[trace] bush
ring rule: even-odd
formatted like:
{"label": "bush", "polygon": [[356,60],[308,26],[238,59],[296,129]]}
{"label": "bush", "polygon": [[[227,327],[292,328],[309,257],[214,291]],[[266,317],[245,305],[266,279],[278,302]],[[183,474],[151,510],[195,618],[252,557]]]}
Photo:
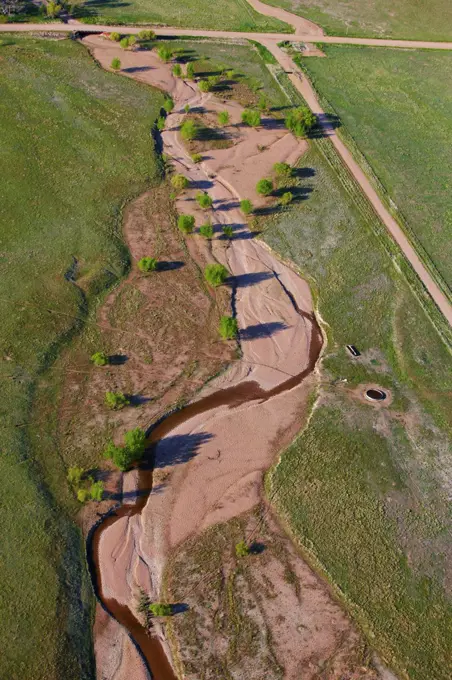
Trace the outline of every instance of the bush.
{"label": "bush", "polygon": [[134,461],[139,461],[143,457],[145,449],[145,443],[146,439],[144,431],[140,428],[136,428],[127,432],[124,437],[125,447],[116,446],[111,440],[104,451],[104,458],[109,459],[122,471],[129,469]]}
{"label": "bush", "polygon": [[89,498],[90,494],[88,489],[79,489],[77,492],[77,500],[81,503],[85,503]]}
{"label": "bush", "polygon": [[192,80],[194,79],[194,67],[193,63],[189,62],[187,65],[186,74],[187,79]]}
{"label": "bush", "polygon": [[196,139],[198,132],[198,127],[195,121],[190,119],[183,122],[180,129],[180,133],[183,140],[190,141]]}
{"label": "bush", "polygon": [[264,179],[259,180],[256,186],[256,189],[257,193],[263,196],[267,196],[271,194],[273,190],[273,184],[271,180],[269,179],[264,178]]}
{"label": "bush", "polygon": [[192,161],[196,164],[202,162],[203,158],[202,154],[196,153],[191,156]]}
{"label": "bush", "polygon": [[146,434],[139,426],[133,429],[126,432],[124,436],[125,446],[130,452],[136,456],[136,459],[141,459],[143,455],[145,450],[146,438]]}
{"label": "bush", "polygon": [[210,90],[214,89],[220,82],[221,79],[220,76],[216,75],[212,75],[207,78],[208,85],[209,83]]}
{"label": "bush", "polygon": [[278,162],[274,164],[273,169],[277,176],[283,179],[288,179],[292,177],[292,167],[287,163],[282,162]]}
{"label": "bush", "polygon": [[233,227],[230,225],[223,225],[222,228],[223,234],[229,239],[231,239],[233,236]]}
{"label": "bush", "polygon": [[114,59],[113,57],[111,64],[111,68],[114,70],[120,70],[121,68],[121,62],[119,58],[115,57]]}
{"label": "bush", "polygon": [[89,490],[89,494],[91,499],[95,501],[99,502],[102,500],[104,489],[104,483],[101,481],[97,481],[92,484]]}
{"label": "bush", "polygon": [[157,129],[161,132],[165,129],[166,123],[166,119],[164,116],[160,116],[157,120],[156,125]]}
{"label": "bush", "polygon": [[314,126],[316,123],[316,117],[308,107],[302,106],[293,109],[289,112],[285,120],[285,127],[298,137],[306,137],[309,132]]}
{"label": "bush", "polygon": [[171,113],[174,108],[174,104],[173,100],[170,97],[166,97],[164,101],[163,107],[167,114]]}
{"label": "bush", "polygon": [[172,612],[172,607],[170,604],[160,603],[153,603],[149,605],[149,611],[155,616],[171,616]]}
{"label": "bush", "polygon": [[280,201],[281,206],[286,206],[288,205],[292,202],[293,198],[293,194],[289,191],[282,194]]}
{"label": "bush", "polygon": [[182,69],[180,64],[178,63],[177,63],[173,66],[172,71],[173,75],[178,78],[182,76]]}
{"label": "bush", "polygon": [[240,208],[242,212],[246,215],[250,215],[253,211],[253,207],[252,202],[248,199],[244,199],[240,201]]}
{"label": "bush", "polygon": [[55,18],[59,16],[61,13],[63,8],[62,5],[58,4],[59,3],[52,1],[54,0],[49,0],[51,1],[47,3],[46,8],[46,12],[47,16],[51,18]]}
{"label": "bush", "polygon": [[148,30],[144,29],[146,30],[141,30],[138,34],[138,38],[141,40],[145,41],[150,40],[154,40],[156,36],[155,37],[155,32],[152,30]]}
{"label": "bush", "polygon": [[84,473],[84,469],[80,467],[71,467],[68,471],[67,476],[67,480],[70,485],[76,488],[79,488]]}
{"label": "bush", "polygon": [[259,111],[264,112],[267,110],[268,106],[267,100],[264,95],[261,95],[258,102],[258,107]]}
{"label": "bush", "polygon": [[129,47],[131,47],[135,45],[137,41],[136,37],[134,35],[130,35],[128,38]]}
{"label": "bush", "polygon": [[244,540],[243,540],[236,544],[235,549],[236,556],[240,558],[245,557],[249,555],[251,551],[247,544]]}
{"label": "bush", "polygon": [[100,367],[107,365],[109,363],[109,359],[107,355],[103,352],[95,352],[91,357],[91,362]]}
{"label": "bush", "polygon": [[218,123],[223,126],[224,126],[228,125],[230,120],[230,116],[228,111],[222,111],[218,113]]}
{"label": "bush", "polygon": [[121,38],[119,33],[116,32],[112,32],[110,35],[110,40],[117,42],[119,42]]}
{"label": "bush", "polygon": [[147,256],[140,259],[137,264],[139,270],[147,273],[155,271],[158,263],[156,259],[152,257]]}
{"label": "bush", "polygon": [[210,83],[206,80],[203,79],[198,82],[198,86],[200,90],[200,91],[205,93],[210,92],[211,88],[211,87]]}
{"label": "bush", "polygon": [[199,229],[199,232],[201,236],[208,239],[212,238],[214,234],[214,230],[212,224],[210,223],[206,223],[202,225],[201,225]]}
{"label": "bush", "polygon": [[233,69],[226,71],[225,74],[226,78],[230,80],[234,80],[237,76],[237,75]]}
{"label": "bush", "polygon": [[162,61],[166,62],[165,63],[170,61],[173,57],[173,51],[168,47],[164,45],[160,45],[157,50],[158,55]]}
{"label": "bush", "polygon": [[178,228],[185,234],[192,234],[195,224],[195,218],[190,215],[180,215],[178,219]]}
{"label": "bush", "polygon": [[204,271],[204,275],[206,280],[211,286],[216,287],[220,286],[225,282],[229,275],[228,270],[223,265],[219,264],[211,264],[207,265]]}
{"label": "bush", "polygon": [[121,48],[126,49],[129,47],[129,38],[127,37],[125,37],[121,39],[119,45],[120,43]]}
{"label": "bush", "polygon": [[204,210],[211,208],[213,203],[213,199],[206,193],[205,192],[197,194],[196,199],[198,203],[199,206]]}
{"label": "bush", "polygon": [[219,330],[220,336],[224,339],[233,339],[237,336],[238,332],[238,324],[236,319],[232,317],[228,316],[222,316],[220,319],[220,323]]}
{"label": "bush", "polygon": [[171,182],[174,188],[180,191],[185,189],[189,186],[190,182],[189,182],[188,178],[181,174],[176,174],[171,177]]}
{"label": "bush", "polygon": [[186,104],[184,107],[184,111],[187,115],[190,111],[190,107],[189,104]]}
{"label": "bush", "polygon": [[260,112],[246,109],[242,113],[242,122],[246,125],[253,127],[258,127],[261,122]]}
{"label": "bush", "polygon": [[122,392],[113,392],[107,391],[105,395],[105,405],[109,408],[113,410],[120,410],[131,403]]}

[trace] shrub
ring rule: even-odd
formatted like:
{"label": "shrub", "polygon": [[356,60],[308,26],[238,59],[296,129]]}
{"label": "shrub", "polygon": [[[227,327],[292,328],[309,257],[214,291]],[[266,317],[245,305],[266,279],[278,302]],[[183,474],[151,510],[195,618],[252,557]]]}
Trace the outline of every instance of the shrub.
{"label": "shrub", "polygon": [[104,489],[104,483],[101,481],[97,481],[92,484],[89,490],[89,494],[92,500],[99,502],[102,500]]}
{"label": "shrub", "polygon": [[293,198],[293,194],[289,191],[282,194],[280,201],[281,206],[286,206],[288,205],[292,202]]}
{"label": "shrub", "polygon": [[218,123],[223,126],[225,126],[229,124],[230,118],[229,112],[225,110],[218,113]]}
{"label": "shrub", "polygon": [[261,95],[257,104],[259,111],[264,112],[267,110],[268,106],[267,100],[265,96],[263,95]]}
{"label": "shrub", "polygon": [[220,82],[221,79],[220,76],[216,75],[212,75],[207,78],[207,80],[211,90],[215,88]]}
{"label": "shrub", "polygon": [[147,272],[147,273],[155,271],[158,263],[156,259],[152,257],[147,256],[140,259],[137,264],[139,270],[143,272]]}
{"label": "shrub", "polygon": [[253,207],[252,202],[248,199],[244,199],[240,201],[240,208],[242,212],[246,215],[250,215],[253,211]]}
{"label": "shrub", "polygon": [[244,540],[243,540],[236,544],[235,549],[236,556],[240,558],[248,556],[250,553],[250,549],[247,544]]}
{"label": "shrub", "polygon": [[109,363],[109,359],[107,355],[105,353],[100,351],[95,353],[91,356],[91,362],[100,367],[103,366],[107,365]]}
{"label": "shrub", "polygon": [[257,193],[263,196],[267,196],[271,194],[273,190],[273,184],[271,180],[269,179],[264,178],[264,179],[259,180],[256,186],[256,189]]}
{"label": "shrub", "polygon": [[111,68],[114,70],[120,70],[121,68],[121,62],[119,58],[115,57],[114,59],[113,57],[111,64]]}
{"label": "shrub", "polygon": [[49,0],[51,1],[47,3],[46,8],[46,12],[47,16],[51,18],[55,18],[59,16],[61,14],[63,7],[58,3],[52,0]]}
{"label": "shrub", "polygon": [[136,456],[135,460],[141,459],[145,451],[146,435],[144,431],[139,427],[133,429],[126,432],[124,436],[125,446],[130,452]]}
{"label": "shrub", "polygon": [[237,77],[237,75],[233,69],[226,71],[225,74],[227,78],[227,79],[232,80]]}
{"label": "shrub", "polygon": [[77,488],[80,484],[84,473],[84,469],[80,467],[71,467],[68,471],[67,476],[67,480],[70,485]]}
{"label": "shrub", "polygon": [[113,392],[107,391],[105,395],[105,405],[109,408],[113,410],[120,410],[129,404],[130,402],[122,392]]}
{"label": "shrub", "polygon": [[211,86],[209,82],[208,81],[203,79],[198,82],[198,86],[201,92],[207,93],[208,92],[211,90]]}
{"label": "shrub", "polygon": [[148,30],[144,29],[146,30],[141,30],[138,34],[138,38],[143,41],[148,40],[154,40],[156,36],[155,37],[155,32],[152,30]]}
{"label": "shrub", "polygon": [[224,339],[233,339],[237,336],[238,332],[238,324],[236,319],[232,317],[228,316],[222,316],[220,319],[220,323],[219,330],[220,336]]}
{"label": "shrub", "polygon": [[189,186],[190,182],[189,182],[188,178],[183,175],[178,173],[178,174],[173,175],[171,179],[171,182],[174,188],[180,191],[185,189]]}
{"label": "shrub", "polygon": [[173,100],[169,97],[166,97],[164,101],[163,107],[167,114],[171,113],[174,108],[174,104]]}
{"label": "shrub", "polygon": [[185,234],[192,234],[195,224],[195,218],[190,215],[180,215],[178,218],[178,228]]}
{"label": "shrub", "polygon": [[119,33],[117,32],[113,32],[110,34],[110,38],[112,41],[119,42],[121,38]]}
{"label": "shrub", "polygon": [[121,39],[119,45],[120,43],[121,48],[126,49],[129,47],[129,38],[127,37],[125,37]]}
{"label": "shrub", "polygon": [[289,112],[285,120],[285,127],[299,137],[305,137],[314,126],[316,123],[316,117],[308,107],[302,106],[293,109]]}
{"label": "shrub", "polygon": [[187,115],[190,111],[190,107],[189,104],[186,104],[184,107],[184,111]]}
{"label": "shrub", "polygon": [[201,236],[208,239],[212,238],[214,234],[214,230],[212,224],[210,223],[206,223],[202,225],[201,225],[199,229],[199,232]]}
{"label": "shrub", "polygon": [[195,121],[190,119],[183,122],[180,129],[180,133],[183,140],[190,141],[196,139],[198,132],[198,127]]}
{"label": "shrub", "polygon": [[203,158],[202,154],[196,153],[191,156],[192,161],[196,164],[202,162]]}
{"label": "shrub", "polygon": [[137,41],[136,37],[134,35],[130,35],[128,38],[129,47],[131,47],[135,45]]}
{"label": "shrub", "polygon": [[292,167],[288,163],[282,162],[278,162],[273,165],[274,172],[277,176],[284,179],[288,179],[292,177]]}
{"label": "shrub", "polygon": [[181,77],[182,75],[182,69],[180,64],[178,63],[177,63],[173,66],[172,71],[173,75],[176,77]]}
{"label": "shrub", "polygon": [[204,210],[211,208],[211,207],[213,203],[213,199],[206,193],[205,192],[197,194],[196,199],[198,203],[199,206]]}
{"label": "shrub", "polygon": [[170,61],[173,57],[173,51],[168,47],[164,45],[160,45],[157,50],[158,55],[162,61],[166,62],[165,63]]}
{"label": "shrub", "polygon": [[116,446],[111,440],[104,451],[104,458],[109,459],[122,471],[129,469],[133,462],[140,460],[143,456],[145,449],[145,442],[146,440],[144,431],[140,428],[136,428],[127,432],[124,437],[125,447]]}
{"label": "shrub", "polygon": [[161,132],[165,129],[166,123],[166,119],[164,116],[160,116],[157,120],[156,125],[157,129]]}
{"label": "shrub", "polygon": [[77,500],[81,503],[85,503],[88,499],[89,501],[89,490],[87,489],[79,489],[77,492]]}
{"label": "shrub", "polygon": [[153,603],[149,605],[149,611],[155,616],[171,616],[172,612],[172,607],[170,604],[160,603]]}
{"label": "shrub", "polygon": [[194,66],[191,62],[187,64],[186,75],[187,79],[192,80],[194,79]]}
{"label": "shrub", "polygon": [[223,265],[219,264],[211,264],[207,265],[204,271],[204,275],[206,280],[211,286],[216,287],[220,286],[225,282],[229,275],[228,270]]}
{"label": "shrub", "polygon": [[229,239],[231,239],[233,236],[233,227],[230,225],[223,225],[222,228],[223,234]]}
{"label": "shrub", "polygon": [[246,125],[253,127],[258,127],[261,122],[260,112],[246,109],[242,113],[242,122]]}

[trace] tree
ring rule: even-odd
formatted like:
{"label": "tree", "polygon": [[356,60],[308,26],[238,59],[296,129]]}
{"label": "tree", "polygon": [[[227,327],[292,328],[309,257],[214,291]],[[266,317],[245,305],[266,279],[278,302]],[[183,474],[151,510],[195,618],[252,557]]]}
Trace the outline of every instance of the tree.
{"label": "tree", "polygon": [[198,127],[195,121],[190,118],[182,123],[180,130],[180,133],[183,140],[190,141],[196,139],[198,132]]}
{"label": "tree", "polygon": [[219,333],[223,339],[233,339],[237,336],[238,332],[238,325],[237,321],[234,317],[226,316],[221,316],[220,320]]}
{"label": "tree", "polygon": [[291,179],[293,172],[292,167],[288,163],[282,162],[278,162],[273,165],[273,169],[275,173],[279,178],[284,179]]}
{"label": "tree", "polygon": [[155,37],[155,32],[152,30],[143,29],[145,30],[141,30],[138,34],[138,38],[141,40],[145,41],[154,40],[156,36]]}
{"label": "tree", "polygon": [[264,112],[267,110],[268,106],[267,100],[265,96],[263,95],[262,94],[259,98],[258,104],[257,104],[259,111]]}
{"label": "tree", "polygon": [[154,272],[157,268],[158,263],[156,259],[152,257],[147,256],[142,258],[138,261],[137,265],[140,271],[148,273],[150,272]]}
{"label": "tree", "polygon": [[237,557],[242,558],[248,556],[251,552],[249,547],[246,542],[243,540],[239,542],[238,542],[235,547],[235,552]]}
{"label": "tree", "polygon": [[133,462],[141,460],[144,454],[146,438],[144,431],[140,428],[136,428],[127,432],[124,436],[125,445],[123,447],[115,445],[111,440],[104,451],[104,458],[109,459],[121,470],[124,471],[130,468]]}
{"label": "tree", "polygon": [[171,604],[161,603],[153,603],[149,605],[149,611],[155,616],[171,616],[173,610]]}
{"label": "tree", "polygon": [[121,392],[113,392],[107,391],[105,395],[105,405],[109,408],[113,410],[121,410],[126,406],[130,404],[130,400]]}
{"label": "tree", "polygon": [[211,88],[211,86],[208,80],[203,79],[198,82],[198,86],[201,92],[205,93],[210,92]]}
{"label": "tree", "polygon": [[110,35],[110,40],[117,42],[119,42],[121,38],[119,33],[117,32],[112,32]]}
{"label": "tree", "polygon": [[162,61],[166,63],[170,61],[173,57],[173,51],[168,47],[164,45],[160,45],[157,50],[158,55]]}
{"label": "tree", "polygon": [[189,185],[190,183],[188,179],[188,178],[183,175],[178,173],[172,176],[171,181],[173,187],[179,191],[186,189]]}
{"label": "tree", "polygon": [[242,122],[246,125],[253,127],[257,127],[261,124],[261,120],[260,113],[257,111],[246,109],[242,113]]}
{"label": "tree", "polygon": [[163,104],[163,107],[167,114],[171,113],[174,108],[174,103],[171,97],[166,97]]}
{"label": "tree", "polygon": [[160,116],[157,120],[156,122],[156,126],[159,131],[161,132],[165,129],[166,123],[166,119],[164,116]]}
{"label": "tree", "polygon": [[85,503],[88,499],[89,501],[89,491],[90,490],[81,488],[82,489],[78,489],[77,494],[77,498],[80,503]]}
{"label": "tree", "polygon": [[23,2],[20,0],[0,0],[0,15],[4,17],[11,16],[20,13],[23,9]]}
{"label": "tree", "polygon": [[89,490],[89,494],[92,500],[99,502],[102,500],[104,489],[104,484],[102,481],[92,482],[90,489]]}
{"label": "tree", "polygon": [[121,68],[121,62],[119,58],[118,57],[114,57],[116,58],[113,58],[111,64],[111,68],[114,70],[120,70]]}
{"label": "tree", "polygon": [[49,1],[46,6],[46,10],[47,16],[51,18],[55,18],[59,16],[60,15],[63,8],[62,5],[52,0]]}
{"label": "tree", "polygon": [[184,106],[184,111],[187,115],[190,111],[190,107],[188,103]]}
{"label": "tree", "polygon": [[253,207],[252,202],[248,199],[244,199],[240,201],[240,208],[242,212],[246,215],[247,215],[253,212]]}
{"label": "tree", "polygon": [[127,49],[129,46],[129,38],[127,37],[125,37],[121,39],[119,44],[122,49]]}
{"label": "tree", "polygon": [[67,480],[70,485],[76,488],[79,488],[84,473],[84,469],[80,467],[70,467],[67,474]]}
{"label": "tree", "polygon": [[225,126],[229,124],[230,120],[230,116],[228,111],[225,110],[218,113],[218,123],[223,126]]}
{"label": "tree", "polygon": [[195,224],[195,218],[190,215],[180,215],[178,219],[178,228],[185,234],[192,234]]}
{"label": "tree", "polygon": [[267,196],[271,194],[273,190],[273,184],[271,180],[269,179],[264,178],[260,180],[259,180],[256,186],[256,189],[257,193],[263,196]]}
{"label": "tree", "polygon": [[196,199],[198,203],[199,206],[204,210],[211,208],[213,203],[213,199],[205,192],[197,194]]}
{"label": "tree", "polygon": [[210,222],[204,224],[200,226],[199,231],[200,235],[204,237],[205,238],[210,239],[212,238],[214,234],[214,230],[212,225]]}
{"label": "tree", "polygon": [[196,164],[202,162],[203,158],[202,154],[196,153],[191,156],[192,161]]}
{"label": "tree", "polygon": [[193,63],[189,62],[187,65],[186,74],[187,79],[192,80],[193,80],[195,76],[194,71],[194,67]]}
{"label": "tree", "polygon": [[212,75],[207,78],[207,82],[208,82],[210,90],[214,89],[219,83],[221,79],[220,76],[216,75]]}
{"label": "tree", "polygon": [[305,106],[301,106],[293,109],[289,112],[285,120],[285,126],[295,135],[299,137],[306,137],[309,132],[314,126],[316,123],[316,117],[309,108]]}
{"label": "tree", "polygon": [[282,194],[280,201],[281,206],[286,206],[290,204],[292,202],[293,198],[293,194],[289,191]]}
{"label": "tree", "polygon": [[91,357],[91,362],[95,364],[97,366],[102,367],[108,364],[109,360],[108,355],[101,351],[97,352],[95,352]]}
{"label": "tree", "polygon": [[206,281],[213,287],[217,287],[221,285],[225,282],[229,275],[228,270],[223,265],[219,264],[210,264],[205,267],[204,274]]}
{"label": "tree", "polygon": [[222,228],[223,233],[226,238],[231,239],[232,239],[233,235],[233,227],[230,225],[223,225]]}
{"label": "tree", "polygon": [[182,69],[180,64],[178,63],[177,63],[173,66],[172,71],[173,75],[176,77],[181,77],[182,75]]}
{"label": "tree", "polygon": [[133,429],[126,432],[124,436],[125,447],[135,456],[135,460],[141,459],[143,455],[145,450],[146,438],[146,434],[139,426]]}
{"label": "tree", "polygon": [[135,36],[134,35],[130,35],[128,38],[129,47],[133,47],[136,44],[137,40]]}

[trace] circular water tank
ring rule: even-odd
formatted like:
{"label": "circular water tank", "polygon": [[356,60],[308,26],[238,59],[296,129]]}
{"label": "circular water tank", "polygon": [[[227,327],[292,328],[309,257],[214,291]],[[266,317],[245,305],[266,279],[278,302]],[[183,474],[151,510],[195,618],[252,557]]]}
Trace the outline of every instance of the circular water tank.
{"label": "circular water tank", "polygon": [[375,388],[371,388],[367,390],[366,390],[365,394],[366,398],[372,401],[382,401],[386,399],[387,397],[386,393],[383,390]]}

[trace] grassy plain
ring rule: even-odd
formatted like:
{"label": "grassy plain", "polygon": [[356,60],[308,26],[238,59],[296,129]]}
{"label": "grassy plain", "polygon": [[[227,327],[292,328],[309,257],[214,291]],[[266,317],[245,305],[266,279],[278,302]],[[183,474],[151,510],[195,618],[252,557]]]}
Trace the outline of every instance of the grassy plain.
{"label": "grassy plain", "polygon": [[449,0],[399,0],[395,3],[391,0],[339,0],[269,0],[262,0],[267,4],[279,7],[309,19],[320,25],[329,35],[345,35],[349,36],[448,41],[452,39],[452,8]]}
{"label": "grassy plain", "polygon": [[[67,40],[59,41],[3,36],[0,48],[0,112],[2,199],[0,203],[2,292],[0,299],[0,376],[2,388],[2,454],[0,458],[0,490],[2,521],[0,596],[2,653],[0,657],[0,677],[9,679],[52,680],[59,678],[93,678],[94,671],[90,637],[92,599],[84,565],[82,537],[70,519],[75,506],[68,496],[63,464],[54,485],[47,475],[59,454],[38,443],[46,424],[35,412],[33,432],[28,427],[38,377],[53,364],[56,355],[81,326],[99,297],[122,275],[129,263],[121,235],[121,209],[126,200],[160,181],[151,129],[162,102],[161,94],[100,70],[80,44]],[[77,287],[64,276],[75,269],[78,275]],[[51,416],[57,418],[55,402]]]}
{"label": "grassy plain", "polygon": [[345,46],[325,46],[327,59],[303,59],[302,63],[320,94],[328,103],[326,108],[336,113],[391,199],[447,285],[452,289],[452,260],[449,246],[452,235],[452,204],[449,169],[452,163],[452,55],[448,53]]}
{"label": "grassy plain", "polygon": [[279,20],[263,16],[254,10],[246,0],[218,0],[214,7],[208,0],[167,0],[160,2],[153,0],[133,0],[129,2],[118,2],[107,0],[87,0],[84,11],[99,23],[124,24],[130,23],[155,24],[161,24],[170,26],[240,31],[275,32],[292,32],[292,28]]}

